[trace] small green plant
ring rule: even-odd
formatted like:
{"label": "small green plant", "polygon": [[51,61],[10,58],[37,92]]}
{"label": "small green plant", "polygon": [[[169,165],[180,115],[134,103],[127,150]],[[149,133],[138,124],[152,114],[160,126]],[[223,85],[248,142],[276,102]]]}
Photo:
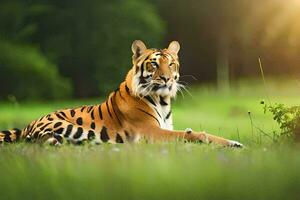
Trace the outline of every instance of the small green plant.
{"label": "small green plant", "polygon": [[300,140],[300,106],[293,106],[289,107],[281,103],[275,103],[274,105],[270,104],[270,105],[265,103],[264,101],[261,101],[261,104],[264,105],[264,113],[268,112],[268,111],[273,115],[273,119],[279,124],[281,131],[279,135],[280,136],[292,137],[296,139],[296,140]]}

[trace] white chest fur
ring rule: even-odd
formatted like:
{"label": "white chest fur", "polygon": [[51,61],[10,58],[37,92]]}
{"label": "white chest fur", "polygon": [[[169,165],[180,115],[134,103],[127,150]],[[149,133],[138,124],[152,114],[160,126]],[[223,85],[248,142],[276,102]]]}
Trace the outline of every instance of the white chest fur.
{"label": "white chest fur", "polygon": [[158,119],[161,128],[169,130],[173,130],[173,124],[171,108],[171,99],[169,98],[165,98],[158,96],[146,96],[145,99],[146,103],[154,110],[156,114],[156,118]]}

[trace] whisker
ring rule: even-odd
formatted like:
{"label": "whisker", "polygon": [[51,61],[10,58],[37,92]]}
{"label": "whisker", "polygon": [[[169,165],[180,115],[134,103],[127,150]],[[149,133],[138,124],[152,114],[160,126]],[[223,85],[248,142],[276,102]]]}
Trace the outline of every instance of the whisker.
{"label": "whisker", "polygon": [[181,84],[177,83],[176,88],[177,86],[177,89],[180,93],[183,98],[185,97],[184,92],[183,94],[182,88],[186,87],[185,86]]}
{"label": "whisker", "polygon": [[178,83],[182,84],[180,83],[182,83],[186,85],[188,85],[188,83],[184,81],[179,80]]}
{"label": "whisker", "polygon": [[192,97],[194,96],[189,92],[189,90],[184,87],[183,89]]}
{"label": "whisker", "polygon": [[191,75],[181,75],[181,77],[190,77],[194,80],[198,80],[195,76]]}
{"label": "whisker", "polygon": [[177,84],[179,89],[180,89],[180,91],[183,89],[185,91],[192,97],[192,95],[188,90],[185,85],[183,85],[179,83]]}
{"label": "whisker", "polygon": [[183,98],[185,98],[184,94],[181,88],[179,87],[176,89],[179,91]]}

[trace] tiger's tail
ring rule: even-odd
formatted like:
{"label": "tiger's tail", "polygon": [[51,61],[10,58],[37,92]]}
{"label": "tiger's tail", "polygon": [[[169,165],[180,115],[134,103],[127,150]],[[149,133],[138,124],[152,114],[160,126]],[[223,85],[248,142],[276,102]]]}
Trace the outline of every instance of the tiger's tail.
{"label": "tiger's tail", "polygon": [[6,143],[10,143],[19,141],[21,137],[22,131],[22,130],[16,128],[11,130],[0,131],[0,144],[5,142]]}

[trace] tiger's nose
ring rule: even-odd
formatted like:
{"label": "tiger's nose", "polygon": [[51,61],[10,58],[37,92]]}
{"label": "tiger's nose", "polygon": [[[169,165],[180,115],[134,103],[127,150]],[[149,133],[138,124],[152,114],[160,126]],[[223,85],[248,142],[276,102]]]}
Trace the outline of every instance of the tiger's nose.
{"label": "tiger's nose", "polygon": [[165,84],[166,83],[171,79],[168,77],[164,76],[160,76],[161,79],[164,80]]}

